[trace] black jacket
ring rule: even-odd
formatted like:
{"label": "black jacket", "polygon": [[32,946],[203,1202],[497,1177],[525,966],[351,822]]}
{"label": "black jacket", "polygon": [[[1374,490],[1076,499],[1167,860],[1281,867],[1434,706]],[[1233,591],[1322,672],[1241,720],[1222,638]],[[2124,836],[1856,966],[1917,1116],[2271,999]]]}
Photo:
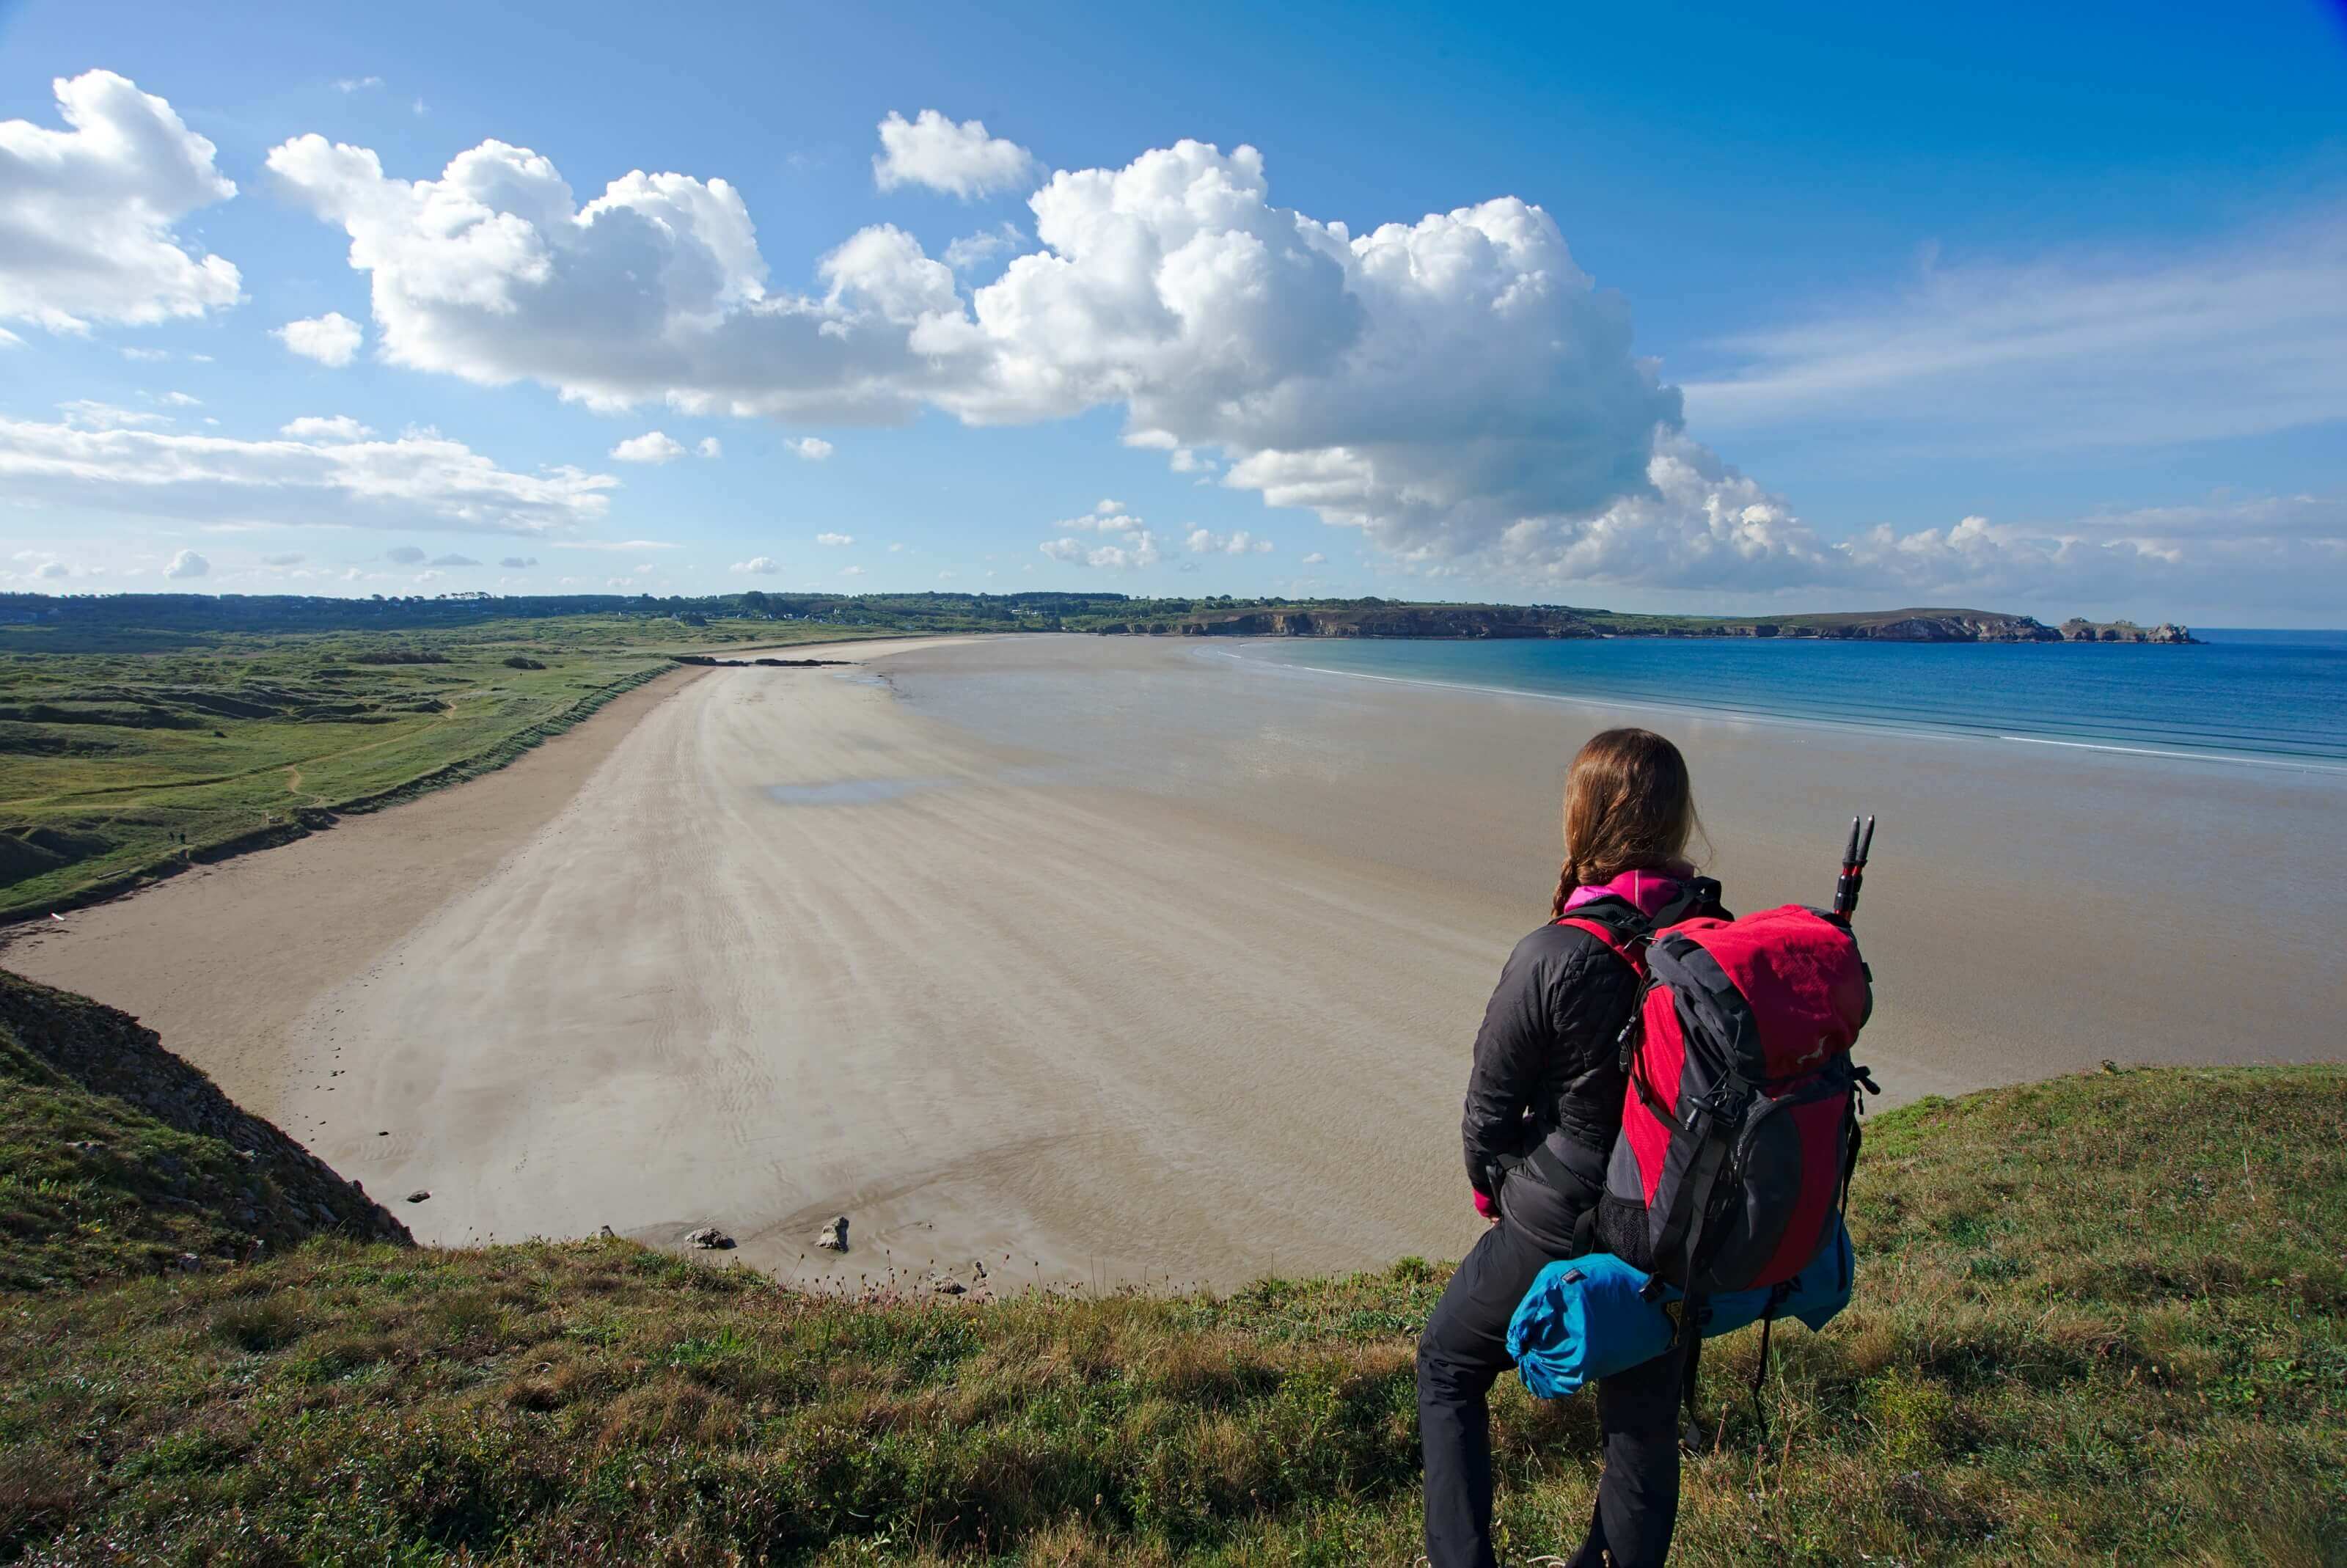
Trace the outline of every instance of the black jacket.
{"label": "black jacket", "polygon": [[[1571,1255],[1574,1224],[1602,1193],[1605,1163],[1619,1129],[1626,1079],[1618,1061],[1619,1036],[1640,990],[1639,978],[1624,959],[1584,929],[1549,924],[1525,937],[1511,954],[1477,1035],[1461,1132],[1469,1179],[1477,1191],[1493,1198],[1508,1220],[1560,1256]],[[1626,901],[1608,896],[1575,912],[1591,916],[1634,915]],[[1543,1142],[1555,1158],[1529,1166],[1517,1163]],[[1706,901],[1700,912],[1719,913],[1716,902]]]}

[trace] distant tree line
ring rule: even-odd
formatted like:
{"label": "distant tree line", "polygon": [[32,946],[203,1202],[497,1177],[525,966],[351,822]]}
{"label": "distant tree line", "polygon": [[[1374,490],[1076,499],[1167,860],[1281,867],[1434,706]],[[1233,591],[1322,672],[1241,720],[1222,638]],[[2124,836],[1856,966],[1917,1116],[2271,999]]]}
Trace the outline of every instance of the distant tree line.
{"label": "distant tree line", "polygon": [[0,624],[35,624],[77,629],[140,629],[252,633],[409,630],[461,627],[493,621],[591,615],[673,619],[696,626],[715,616],[927,630],[1086,630],[1106,622],[1185,615],[1199,611],[1298,605],[1372,608],[1402,602],[1378,599],[1300,600],[1212,596],[1158,599],[1108,592],[1023,591],[999,594],[937,591],[848,595],[753,590],[723,595],[656,597],[649,594],[373,596],[365,598],[285,595],[137,593],[60,596],[0,592]]}

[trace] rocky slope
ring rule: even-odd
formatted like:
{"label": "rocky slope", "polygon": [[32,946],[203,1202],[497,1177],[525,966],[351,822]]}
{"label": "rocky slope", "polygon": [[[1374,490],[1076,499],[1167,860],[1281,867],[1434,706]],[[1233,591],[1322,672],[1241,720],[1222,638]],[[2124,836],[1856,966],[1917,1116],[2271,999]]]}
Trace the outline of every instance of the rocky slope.
{"label": "rocky slope", "polygon": [[117,1009],[0,971],[0,1289],[40,1289],[128,1274],[198,1270],[258,1259],[326,1232],[364,1241],[411,1242],[408,1231],[394,1215],[266,1121],[239,1109],[207,1076],[162,1047],[157,1035]]}

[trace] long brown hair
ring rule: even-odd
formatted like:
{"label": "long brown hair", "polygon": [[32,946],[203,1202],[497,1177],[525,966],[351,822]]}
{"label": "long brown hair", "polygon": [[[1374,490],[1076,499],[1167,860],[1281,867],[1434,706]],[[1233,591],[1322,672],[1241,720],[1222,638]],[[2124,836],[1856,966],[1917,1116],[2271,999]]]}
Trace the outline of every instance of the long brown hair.
{"label": "long brown hair", "polygon": [[1690,838],[1701,832],[1685,758],[1669,740],[1642,728],[1618,728],[1594,734],[1577,753],[1568,772],[1563,804],[1564,858],[1553,908],[1553,917],[1563,917],[1569,897],[1578,886],[1604,883],[1630,869],[1665,869],[1682,864]]}

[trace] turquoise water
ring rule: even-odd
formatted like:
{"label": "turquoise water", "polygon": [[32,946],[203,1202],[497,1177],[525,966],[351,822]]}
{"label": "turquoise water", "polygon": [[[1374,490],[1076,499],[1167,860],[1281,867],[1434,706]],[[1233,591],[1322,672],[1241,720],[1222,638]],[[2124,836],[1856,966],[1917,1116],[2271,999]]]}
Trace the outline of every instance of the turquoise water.
{"label": "turquoise water", "polygon": [[2347,631],[2215,630],[2202,646],[1865,643],[1807,641],[1619,639],[1563,641],[1276,641],[1247,645],[1246,656],[1339,673],[1586,699],[1650,703],[1750,716],[1993,737],[2008,741],[2347,773]]}

